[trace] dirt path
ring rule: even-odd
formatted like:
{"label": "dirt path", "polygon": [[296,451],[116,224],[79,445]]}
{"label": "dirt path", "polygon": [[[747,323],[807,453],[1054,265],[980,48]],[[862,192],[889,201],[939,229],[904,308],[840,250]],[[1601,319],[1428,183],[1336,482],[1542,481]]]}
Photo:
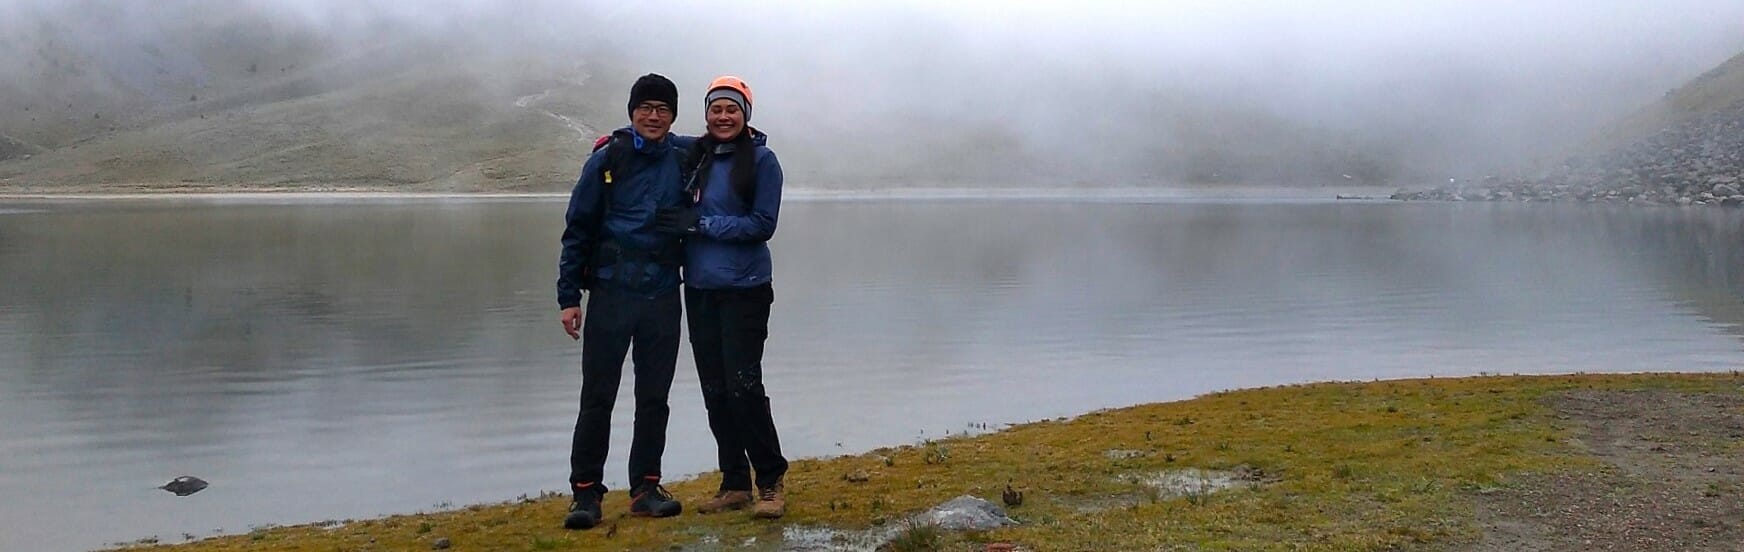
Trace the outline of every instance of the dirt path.
{"label": "dirt path", "polygon": [[1518,477],[1506,488],[1481,496],[1478,514],[1486,534],[1470,551],[1744,551],[1744,412],[1744,398],[1738,395],[1690,394],[1667,391],[1610,392],[1580,391],[1549,398],[1560,422],[1573,430],[1581,446],[1605,464],[1591,472]]}
{"label": "dirt path", "polygon": [[[572,118],[560,113],[543,109],[537,109],[541,113],[561,121],[569,128],[577,133],[579,141],[591,142],[598,134]],[[548,97],[555,89],[548,89],[539,93],[520,97],[513,103],[517,108],[530,109],[536,109],[533,106]],[[583,73],[574,79],[572,84],[576,86],[584,86],[589,78],[589,74]]]}

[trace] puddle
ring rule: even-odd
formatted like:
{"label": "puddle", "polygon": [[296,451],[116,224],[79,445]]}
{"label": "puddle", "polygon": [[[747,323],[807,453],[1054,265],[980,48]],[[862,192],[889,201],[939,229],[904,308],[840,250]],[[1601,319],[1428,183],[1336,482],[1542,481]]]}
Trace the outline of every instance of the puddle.
{"label": "puddle", "polygon": [[1193,499],[1232,489],[1252,487],[1268,480],[1260,470],[1243,466],[1232,470],[1212,470],[1189,468],[1144,474],[1131,474],[1120,476],[1118,480],[1141,487],[1143,491],[1074,498],[1069,502],[1078,513],[1093,513],[1137,506],[1141,504],[1183,498]]}
{"label": "puddle", "polygon": [[1187,468],[1134,477],[1132,480],[1156,491],[1158,499],[1163,500],[1185,497],[1206,495],[1231,489],[1251,486],[1258,483],[1259,478],[1249,474],[1234,471],[1206,470],[1194,468]]}
{"label": "puddle", "polygon": [[1107,458],[1113,460],[1123,460],[1140,458],[1150,455],[1145,451],[1122,449],[1112,449],[1104,451],[1103,455]]}
{"label": "puddle", "polygon": [[783,544],[781,548],[782,552],[876,552],[878,547],[891,540],[896,534],[896,528],[879,527],[861,531],[845,531],[824,527],[785,527],[782,536]]}
{"label": "puddle", "polygon": [[905,520],[860,531],[846,531],[823,527],[805,527],[791,526],[783,529],[782,552],[875,552],[881,546],[895,539],[902,530],[915,524],[932,525],[948,531],[985,530],[1016,524],[1002,509],[988,501],[970,496],[960,496]]}

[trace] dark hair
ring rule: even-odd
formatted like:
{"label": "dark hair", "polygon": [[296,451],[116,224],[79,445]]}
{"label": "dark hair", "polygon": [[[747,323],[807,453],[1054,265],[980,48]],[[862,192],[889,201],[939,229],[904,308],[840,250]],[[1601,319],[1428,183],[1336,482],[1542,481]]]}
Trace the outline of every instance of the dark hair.
{"label": "dark hair", "polygon": [[[734,191],[748,205],[753,203],[756,190],[756,145],[752,137],[752,129],[748,125],[730,142],[733,146],[732,164],[729,175]],[[705,189],[716,155],[717,146],[723,143],[710,134],[706,134],[695,142],[692,153],[692,158],[697,160],[695,177],[697,189]]]}

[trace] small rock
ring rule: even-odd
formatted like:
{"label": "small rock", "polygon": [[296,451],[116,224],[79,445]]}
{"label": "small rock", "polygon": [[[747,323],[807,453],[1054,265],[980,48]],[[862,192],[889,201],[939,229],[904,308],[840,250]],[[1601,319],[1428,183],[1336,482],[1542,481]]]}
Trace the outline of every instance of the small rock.
{"label": "small rock", "polygon": [[1724,197],[1738,195],[1739,191],[1737,187],[1729,184],[1722,184],[1714,186],[1712,193],[1716,196]]}
{"label": "small rock", "polygon": [[934,525],[948,530],[986,531],[1018,523],[1010,518],[1002,508],[988,501],[973,496],[963,495],[939,505],[917,516],[917,521]]}
{"label": "small rock", "polygon": [[865,470],[855,470],[844,475],[843,479],[849,482],[856,483],[862,483],[870,480],[870,474]]}
{"label": "small rock", "polygon": [[432,545],[432,549],[437,550],[445,550],[451,548],[451,541],[447,538],[437,538]]}

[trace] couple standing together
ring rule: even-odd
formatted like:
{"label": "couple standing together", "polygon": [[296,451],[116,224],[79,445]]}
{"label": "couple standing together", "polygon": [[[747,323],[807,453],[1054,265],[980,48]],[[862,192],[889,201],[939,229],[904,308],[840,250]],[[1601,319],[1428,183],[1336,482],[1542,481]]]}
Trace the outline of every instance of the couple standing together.
{"label": "couple standing together", "polygon": [[[574,498],[564,522],[566,529],[587,529],[599,524],[612,412],[627,354],[633,367],[635,412],[628,466],[632,516],[668,517],[681,513],[682,505],[659,484],[669,411],[668,397],[676,366],[682,312],[688,311],[689,334],[710,428],[717,444],[722,481],[718,493],[698,510],[703,513],[752,508],[756,517],[777,518],[785,513],[784,475],[789,465],[782,455],[760,371],[773,295],[771,257],[767,243],[776,229],[783,177],[779,163],[760,132],[748,125],[753,109],[751,89],[741,80],[731,76],[714,79],[704,95],[706,130],[700,137],[677,136],[669,132],[679,109],[677,86],[661,75],[648,74],[634,82],[628,103],[630,124],[598,142],[569,198],[556,290],[565,332],[582,342],[582,388],[572,447],[569,481]],[[583,290],[589,291],[584,314]]]}

